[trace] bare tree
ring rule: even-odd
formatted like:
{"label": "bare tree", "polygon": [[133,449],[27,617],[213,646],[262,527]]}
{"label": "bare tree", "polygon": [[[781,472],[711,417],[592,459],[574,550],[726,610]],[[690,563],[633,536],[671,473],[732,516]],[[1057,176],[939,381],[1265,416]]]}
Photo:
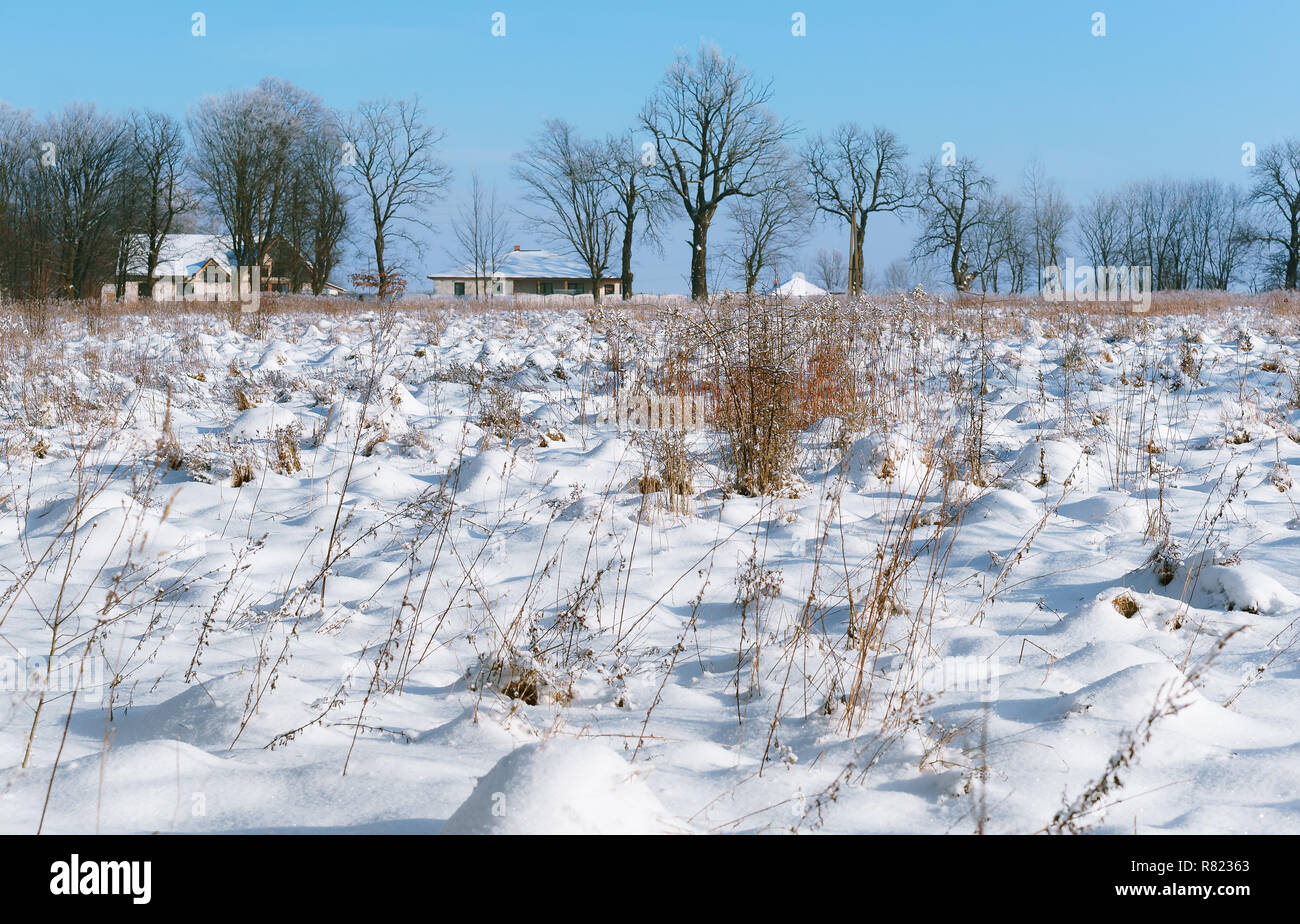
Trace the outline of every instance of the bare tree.
{"label": "bare tree", "polygon": [[215,213],[220,216],[228,233],[235,260],[240,267],[260,267],[280,227],[281,211],[293,180],[291,158],[302,129],[303,111],[309,104],[292,84],[267,80],[250,90],[241,90],[206,99],[189,113],[189,125],[193,143],[192,170]]}
{"label": "bare tree", "polygon": [[972,230],[990,221],[989,200],[993,190],[993,182],[981,172],[976,162],[968,157],[961,157],[953,165],[941,165],[937,158],[927,162],[920,177],[922,229],[913,251],[918,260],[937,258],[944,263],[956,291],[967,291],[975,277],[969,240]]}
{"label": "bare tree", "polygon": [[99,113],[93,105],[73,104],[51,117],[42,128],[53,157],[41,160],[37,176],[50,217],[52,236],[58,255],[62,293],[74,297],[88,297],[99,278],[109,278],[116,263],[117,243],[113,235],[120,214],[118,190],[127,153],[127,132],[125,124],[117,118]]}
{"label": "bare tree", "polygon": [[1025,168],[1022,185],[1022,194],[1026,204],[1025,217],[1031,240],[1037,286],[1043,285],[1045,271],[1048,266],[1058,266],[1061,262],[1060,251],[1073,211],[1058,184],[1047,176],[1041,163],[1034,160]]}
{"label": "bare tree", "polygon": [[898,258],[891,262],[886,269],[884,280],[884,287],[887,292],[903,292],[912,289],[915,285],[910,262],[904,258]]}
{"label": "bare tree", "polygon": [[137,218],[132,227],[141,237],[140,257],[145,269],[144,295],[149,296],[163,245],[179,217],[193,210],[195,203],[184,187],[186,144],[183,126],[171,116],[160,112],[147,111],[135,115],[131,121],[129,147],[130,166],[134,181],[129,186]]}
{"label": "bare tree", "polygon": [[849,226],[850,242],[847,292],[851,297],[863,289],[863,243],[868,219],[872,213],[894,212],[911,207],[915,202],[910,175],[905,163],[908,152],[891,131],[878,126],[868,131],[856,123],[844,123],[829,136],[818,135],[809,142],[804,157],[816,207],[821,211],[844,219]]}
{"label": "bare tree", "polygon": [[764,270],[774,270],[781,264],[789,260],[792,253],[806,237],[809,226],[809,201],[803,192],[795,164],[790,162],[774,176],[775,182],[753,197],[739,197],[731,200],[729,215],[736,229],[734,262],[742,277],[747,295],[752,295]]}
{"label": "bare tree", "polygon": [[286,253],[292,264],[290,270],[294,291],[307,285],[315,296],[321,294],[338,264],[349,221],[349,194],[345,179],[348,174],[342,163],[344,149],[340,125],[333,113],[327,113],[319,124],[312,126],[296,142],[291,185],[281,227]]}
{"label": "bare tree", "polygon": [[148,250],[145,237],[139,233],[144,224],[145,202],[145,183],[132,154],[128,128],[127,150],[124,155],[122,168],[118,171],[112,194],[115,200],[109,239],[116,244],[116,252],[114,285],[115,297],[119,299],[124,296],[130,273],[146,261]]}
{"label": "bare tree", "polygon": [[459,209],[452,226],[457,246],[450,254],[453,259],[463,260],[474,278],[476,298],[492,294],[492,281],[508,252],[507,238],[511,232],[505,214],[497,202],[495,187],[485,190],[478,172],[473,171],[470,198]]}
{"label": "bare tree", "polygon": [[818,284],[829,292],[843,291],[847,277],[847,269],[844,255],[838,248],[829,251],[824,248],[819,248],[814,263],[814,268],[817,276]]}
{"label": "bare tree", "polygon": [[1192,229],[1193,283],[1197,288],[1226,290],[1240,272],[1250,247],[1253,233],[1248,221],[1248,207],[1245,196],[1237,186],[1224,184],[1215,178],[1192,183],[1188,189],[1189,205],[1189,223]]}
{"label": "bare tree", "polygon": [[1006,196],[1003,201],[998,217],[998,233],[1001,239],[1001,254],[1008,271],[1009,290],[1014,293],[1022,293],[1026,291],[1027,283],[1027,271],[1030,259],[1030,248],[1023,204],[1012,196]]}
{"label": "bare tree", "polygon": [[1190,200],[1186,184],[1167,179],[1140,181],[1130,185],[1126,192],[1129,263],[1151,267],[1153,289],[1186,289],[1193,283],[1194,234],[1192,230]]}
{"label": "bare tree", "polygon": [[345,126],[344,135],[349,146],[347,162],[359,186],[369,222],[370,242],[381,297],[392,294],[400,270],[391,252],[394,242],[401,240],[420,250],[420,244],[410,233],[415,226],[431,229],[422,212],[442,196],[450,180],[450,169],[436,156],[444,134],[427,123],[424,109],[417,97],[409,100],[378,100],[362,102]]}
{"label": "bare tree", "polygon": [[1256,240],[1274,250],[1279,282],[1284,289],[1291,290],[1297,288],[1297,277],[1300,270],[1300,141],[1289,138],[1260,150],[1253,172],[1254,181],[1248,197],[1258,216]]}
{"label": "bare tree", "polygon": [[1226,289],[1244,270],[1252,246],[1258,235],[1249,223],[1250,200],[1239,188],[1213,180],[1188,181],[1164,179],[1136,181],[1115,194],[1099,193],[1081,210],[1078,221],[1080,243],[1100,276],[1106,268],[1125,264],[1151,267],[1152,286],[1156,289]]}
{"label": "bare tree", "polygon": [[[1091,264],[1099,273],[1104,272],[1103,268],[1118,265],[1126,258],[1125,204],[1123,198],[1106,192],[1097,192],[1081,210],[1078,216],[1078,231],[1081,245]],[[1040,276],[1039,287],[1044,283]]]}
{"label": "bare tree", "polygon": [[1027,265],[1031,259],[1025,210],[1014,195],[1006,194],[988,199],[986,220],[972,224],[967,237],[968,273],[980,281],[980,290],[998,292],[1004,284],[1007,291],[1016,292],[1023,291]]}
{"label": "bare tree", "polygon": [[42,176],[43,162],[57,157],[57,148],[42,123],[38,123],[29,111],[16,109],[0,102],[0,273],[0,289],[18,297],[40,297],[50,294],[57,283],[59,260],[49,193]]}
{"label": "bare tree", "polygon": [[346,197],[338,174],[342,143],[337,119],[318,97],[286,81],[268,78],[255,87],[206,100],[188,116],[193,144],[191,169],[214,212],[222,219],[238,267],[261,267],[274,246],[294,289],[308,284],[318,295],[337,263],[346,223]]}
{"label": "bare tree", "polygon": [[640,127],[652,137],[655,146],[654,173],[675,195],[692,226],[690,283],[692,298],[701,299],[708,296],[707,234],[719,206],[731,196],[755,196],[768,185],[771,171],[779,165],[784,143],[794,132],[767,108],[771,95],[770,84],[760,83],[732,58],[724,58],[716,45],[702,45],[694,59],[680,52],[657,90],[641,111]]}
{"label": "bare tree", "polygon": [[631,132],[607,138],[601,165],[602,172],[611,189],[614,200],[613,214],[621,241],[620,266],[622,298],[631,299],[633,289],[632,253],[639,226],[641,238],[659,244],[658,230],[671,205],[670,192],[662,183],[655,183],[652,171],[653,151],[643,152],[637,149]]}
{"label": "bare tree", "polygon": [[580,140],[571,125],[561,119],[550,119],[524,152],[517,155],[514,173],[525,189],[524,198],[532,207],[527,214],[528,219],[545,234],[560,242],[578,258],[586,268],[591,282],[593,301],[600,302],[602,280],[607,277],[617,222],[613,190],[601,168],[604,150]]}
{"label": "bare tree", "polygon": [[17,295],[29,293],[26,251],[32,244],[32,238],[22,232],[27,219],[25,207],[34,165],[35,138],[31,114],[0,102],[0,293]]}

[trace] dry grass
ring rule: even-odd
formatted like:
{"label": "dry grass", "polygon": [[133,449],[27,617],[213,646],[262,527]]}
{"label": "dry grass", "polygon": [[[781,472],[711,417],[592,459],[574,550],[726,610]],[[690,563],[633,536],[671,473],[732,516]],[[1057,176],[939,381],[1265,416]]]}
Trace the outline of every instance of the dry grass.
{"label": "dry grass", "polygon": [[519,394],[506,385],[493,383],[485,386],[480,393],[480,409],[475,421],[478,426],[508,443],[516,439],[522,433],[524,425]]}

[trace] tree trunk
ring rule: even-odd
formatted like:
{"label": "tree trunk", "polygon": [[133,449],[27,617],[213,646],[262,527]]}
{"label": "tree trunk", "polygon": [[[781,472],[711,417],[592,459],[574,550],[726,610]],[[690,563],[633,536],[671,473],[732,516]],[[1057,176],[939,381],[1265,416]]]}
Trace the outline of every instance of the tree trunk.
{"label": "tree trunk", "polygon": [[855,206],[850,217],[850,254],[846,294],[850,298],[860,295],[862,290],[864,274],[863,241],[865,229],[865,224]]}
{"label": "tree trunk", "polygon": [[622,299],[626,300],[632,297],[633,274],[631,267],[635,214],[627,217],[622,245],[621,276]]}
{"label": "tree trunk", "polygon": [[1297,274],[1300,263],[1300,222],[1293,218],[1291,225],[1290,245],[1288,249],[1284,286],[1288,290],[1294,290],[1297,286]]}
{"label": "tree trunk", "polygon": [[141,287],[142,291],[142,296],[152,299],[153,295],[153,288],[156,270],[159,262],[160,248],[156,249],[151,247],[146,258],[146,277]]}
{"label": "tree trunk", "polygon": [[692,246],[691,275],[691,296],[693,300],[705,300],[708,296],[707,269],[707,225],[698,223],[693,227]]}
{"label": "tree trunk", "polygon": [[384,259],[385,243],[383,235],[375,235],[374,244],[376,259],[376,272],[378,285],[377,298],[382,298],[388,294],[388,274]]}

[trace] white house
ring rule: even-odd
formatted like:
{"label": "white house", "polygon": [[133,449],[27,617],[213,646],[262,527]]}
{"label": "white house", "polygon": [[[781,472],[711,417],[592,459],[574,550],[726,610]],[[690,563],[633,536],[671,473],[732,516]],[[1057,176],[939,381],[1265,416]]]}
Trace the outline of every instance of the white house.
{"label": "white house", "polygon": [[[498,261],[496,271],[486,274],[492,278],[477,278],[474,267],[466,265],[429,275],[435,295],[470,297],[477,295],[551,294],[592,295],[590,273],[581,261],[543,250],[524,250],[517,246]],[[621,277],[601,279],[602,295],[616,296],[622,293]]]}
{"label": "white house", "polygon": [[[179,233],[166,236],[163,242],[153,280],[152,297],[157,300],[229,301],[236,297],[232,285],[236,262],[228,237],[214,234]],[[148,243],[137,235],[131,250],[136,254],[128,265],[124,301],[131,302],[138,298],[139,288],[145,277],[146,267],[143,255]],[[289,292],[292,281],[286,276],[276,274],[278,264],[269,253],[259,271],[258,289],[264,292]],[[241,274],[240,292],[251,291],[253,274],[245,267]],[[331,283],[326,285],[324,295],[344,295],[347,290]],[[111,283],[102,286],[103,297],[112,298],[117,288]]]}

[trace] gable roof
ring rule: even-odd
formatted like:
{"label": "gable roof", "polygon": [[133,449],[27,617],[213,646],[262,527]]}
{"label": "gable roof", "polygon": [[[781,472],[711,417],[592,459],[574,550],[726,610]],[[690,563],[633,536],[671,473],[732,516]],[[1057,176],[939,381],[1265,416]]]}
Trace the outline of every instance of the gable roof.
{"label": "gable roof", "polygon": [[[165,236],[159,255],[159,261],[154,278],[175,277],[190,279],[210,263],[229,276],[236,263],[228,236],[217,234],[191,233],[173,233]],[[144,275],[146,268],[143,253],[147,246],[145,235],[135,235],[134,255],[128,265],[128,275]],[[326,285],[346,294],[348,288],[330,280]]]}
{"label": "gable roof", "polygon": [[[563,256],[544,250],[515,250],[507,253],[498,262],[497,275],[509,279],[528,278],[590,279],[590,273],[585,264],[575,258]],[[473,266],[467,264],[444,272],[431,274],[426,278],[473,278],[476,274]]]}
{"label": "gable roof", "polygon": [[[191,277],[210,261],[228,274],[236,262],[228,238],[221,235],[209,234],[180,233],[167,235],[164,239],[154,277]],[[143,275],[146,269],[145,262],[142,256],[135,256],[127,267],[130,275]],[[139,253],[145,249],[143,245],[132,249]]]}

